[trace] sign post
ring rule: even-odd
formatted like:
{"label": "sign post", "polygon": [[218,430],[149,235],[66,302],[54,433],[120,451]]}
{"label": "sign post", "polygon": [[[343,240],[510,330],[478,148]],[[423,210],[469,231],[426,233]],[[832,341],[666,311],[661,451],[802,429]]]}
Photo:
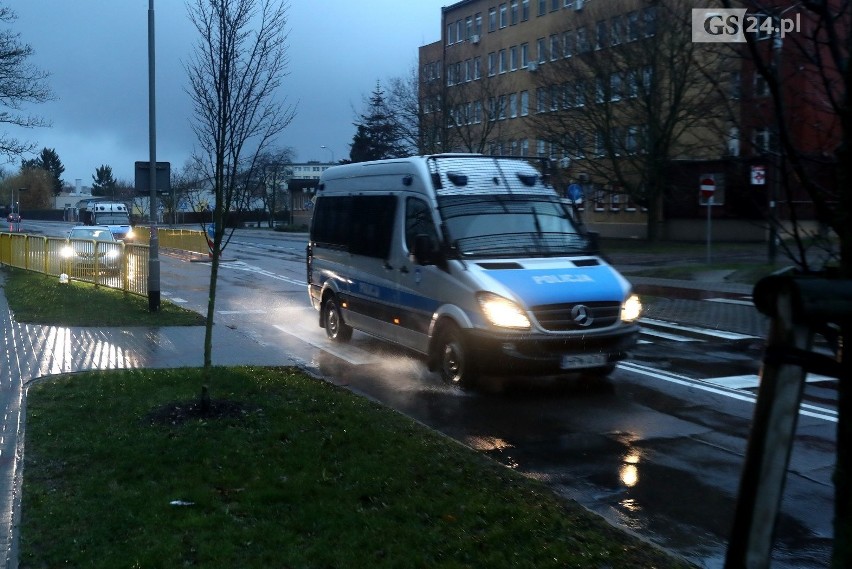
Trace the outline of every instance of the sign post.
{"label": "sign post", "polygon": [[703,175],[700,180],[700,197],[706,202],[707,210],[706,235],[707,251],[707,264],[710,264],[711,260],[711,207],[713,204],[713,199],[716,188],[715,179],[712,175]]}

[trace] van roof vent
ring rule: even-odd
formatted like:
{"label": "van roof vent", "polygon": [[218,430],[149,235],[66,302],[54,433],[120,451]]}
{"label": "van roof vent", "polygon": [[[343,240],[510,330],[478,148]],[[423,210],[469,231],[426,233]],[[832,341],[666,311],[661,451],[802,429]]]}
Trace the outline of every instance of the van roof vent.
{"label": "van roof vent", "polygon": [[573,261],[573,264],[578,267],[596,266],[600,264],[598,260],[593,258],[589,258],[587,259],[581,259]]}
{"label": "van roof vent", "polygon": [[487,270],[509,270],[520,269],[524,268],[518,263],[514,262],[484,262],[482,263],[478,263],[479,266]]}
{"label": "van roof vent", "polygon": [[537,174],[527,174],[519,172],[517,174],[518,179],[527,187],[534,187],[538,178]]}
{"label": "van roof vent", "polygon": [[459,173],[447,172],[447,177],[454,185],[459,186],[466,186],[468,182],[468,176]]}

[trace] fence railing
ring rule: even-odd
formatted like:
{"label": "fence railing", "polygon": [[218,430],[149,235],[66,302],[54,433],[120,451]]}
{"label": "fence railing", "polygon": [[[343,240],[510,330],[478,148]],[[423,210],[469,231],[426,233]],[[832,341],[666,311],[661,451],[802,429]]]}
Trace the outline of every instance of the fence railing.
{"label": "fence railing", "polygon": [[[150,232],[148,228],[135,228],[136,243],[111,242],[40,236],[17,233],[0,233],[0,264],[60,277],[64,274],[70,279],[93,283],[97,286],[104,286],[143,296],[147,295],[149,249],[148,244]],[[209,252],[205,235],[201,231],[166,229],[158,229],[159,247],[185,250],[205,254]]]}

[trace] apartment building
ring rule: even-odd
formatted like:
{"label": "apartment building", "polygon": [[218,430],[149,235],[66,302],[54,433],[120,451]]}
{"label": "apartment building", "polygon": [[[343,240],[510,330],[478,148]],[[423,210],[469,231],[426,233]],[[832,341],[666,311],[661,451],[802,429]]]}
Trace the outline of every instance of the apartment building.
{"label": "apartment building", "polygon": [[715,239],[765,239],[770,185],[755,183],[755,173],[771,171],[773,124],[766,93],[752,65],[734,48],[692,42],[690,22],[692,8],[706,7],[708,2],[624,0],[464,0],[443,8],[441,40],[419,48],[423,153],[452,151],[548,158],[555,167],[555,187],[568,198],[582,197],[578,204],[589,227],[609,236],[702,239],[707,207],[699,192],[701,181],[713,180],[716,191],[711,211]]}

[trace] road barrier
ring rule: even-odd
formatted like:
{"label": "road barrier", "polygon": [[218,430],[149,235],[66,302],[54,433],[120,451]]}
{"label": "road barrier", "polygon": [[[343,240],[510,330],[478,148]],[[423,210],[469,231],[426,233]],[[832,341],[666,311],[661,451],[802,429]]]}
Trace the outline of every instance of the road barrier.
{"label": "road barrier", "polygon": [[[18,233],[0,232],[0,264],[37,272],[58,277],[64,274],[68,279],[83,281],[144,296],[148,294],[148,268],[150,231],[148,227],[135,227],[135,240],[131,243],[119,243],[40,236]],[[160,228],[158,234],[160,247],[192,252],[207,256],[209,251],[205,233],[199,230]]]}

